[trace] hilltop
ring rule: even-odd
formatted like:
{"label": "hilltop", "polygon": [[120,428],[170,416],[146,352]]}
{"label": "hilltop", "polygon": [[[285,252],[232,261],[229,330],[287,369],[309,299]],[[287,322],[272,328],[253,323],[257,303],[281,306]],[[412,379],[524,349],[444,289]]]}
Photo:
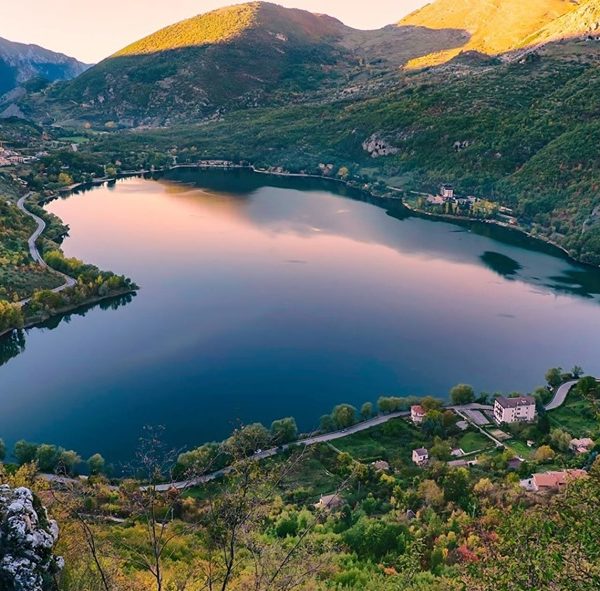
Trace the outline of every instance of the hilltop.
{"label": "hilltop", "polygon": [[293,101],[295,95],[318,88],[325,79],[348,63],[348,53],[336,42],[349,30],[342,23],[330,17],[282,7],[268,3],[253,2],[218,10],[186,20],[163,29],[123,49],[94,67],[51,97],[54,101],[72,101],[76,104],[75,117],[98,118],[125,126],[162,124],[181,118],[202,118],[223,108],[250,107],[277,101],[283,94],[287,102]]}
{"label": "hilltop", "polygon": [[551,41],[562,37],[561,26],[562,18],[578,9],[580,2],[574,0],[502,0],[437,0],[406,17],[398,25],[403,26],[415,26],[431,29],[463,29],[468,35],[468,40],[462,47],[442,52],[434,52],[410,63],[411,67],[430,66],[446,62],[462,51],[475,51],[489,55],[496,55],[508,52],[524,46],[539,31],[553,24],[544,40]]}
{"label": "hilltop", "polygon": [[527,40],[529,44],[538,44],[560,39],[566,39],[586,35],[590,35],[597,36],[600,32],[600,3],[596,0],[584,0],[576,9],[566,14],[550,23]]}

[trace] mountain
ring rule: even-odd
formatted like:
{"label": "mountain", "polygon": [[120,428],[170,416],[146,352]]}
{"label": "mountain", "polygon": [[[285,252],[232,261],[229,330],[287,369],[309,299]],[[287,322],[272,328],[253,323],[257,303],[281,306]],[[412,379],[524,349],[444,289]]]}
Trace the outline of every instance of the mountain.
{"label": "mountain", "polygon": [[527,44],[538,44],[561,39],[567,39],[584,35],[598,36],[600,33],[600,2],[597,0],[582,1],[576,9],[558,18],[544,27],[527,40]]}
{"label": "mountain", "polygon": [[[460,48],[429,54],[410,63],[412,67],[430,66],[447,62],[461,52],[474,51],[489,55],[497,55],[522,47],[534,34],[552,23],[558,23],[562,17],[576,10],[581,2],[575,0],[436,0],[404,18],[399,24],[403,26],[416,26],[431,29],[462,29],[468,34],[468,41]],[[561,37],[557,30],[552,36],[547,36],[547,41]]]}
{"label": "mountain", "polygon": [[251,2],[202,14],[167,27],[122,49],[48,97],[57,109],[45,101],[43,112],[51,111],[59,122],[76,124],[84,122],[121,127],[159,126],[185,120],[211,119],[233,109],[302,102],[320,92],[330,98],[347,87],[360,88],[369,81],[396,78],[407,61],[431,52],[463,47],[469,36],[461,29],[428,29],[423,27],[392,25],[376,31],[358,31],[331,17],[265,2]]}
{"label": "mountain", "polygon": [[19,43],[0,38],[0,96],[21,86],[31,80],[37,78],[42,78],[52,82],[60,80],[68,80],[77,76],[86,70],[88,66],[72,58],[60,53],[53,52],[38,46]]}
{"label": "mountain", "polygon": [[320,83],[348,58],[347,52],[338,42],[349,29],[336,19],[295,9],[288,9],[269,3],[253,2],[218,10],[189,19],[165,28],[127,47],[105,60],[65,87],[54,98],[76,102],[90,119],[99,114],[104,121],[111,119],[123,124],[151,124],[183,117],[200,117],[224,107],[254,106],[277,99],[278,95],[285,93],[287,102],[295,95],[319,87]]}

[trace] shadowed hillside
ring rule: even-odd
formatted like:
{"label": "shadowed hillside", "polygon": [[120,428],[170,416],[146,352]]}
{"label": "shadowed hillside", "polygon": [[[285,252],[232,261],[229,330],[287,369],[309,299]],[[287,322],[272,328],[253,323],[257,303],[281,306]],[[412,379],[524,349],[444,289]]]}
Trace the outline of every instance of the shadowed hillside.
{"label": "shadowed hillside", "polygon": [[55,98],[75,101],[91,117],[99,112],[105,120],[113,119],[123,125],[162,123],[181,116],[200,117],[223,107],[249,107],[277,99],[277,94],[285,92],[289,101],[294,94],[317,88],[336,65],[345,66],[351,60],[346,51],[335,43],[348,29],[340,22],[330,17],[316,15],[300,10],[290,10],[272,4],[255,2],[223,9],[177,23],[133,44],[104,61],[58,93]]}
{"label": "shadowed hillside", "polygon": [[53,52],[38,46],[19,43],[0,38],[0,96],[22,85],[31,79],[39,77],[51,81],[72,79],[84,71],[88,67],[75,59],[59,53]]}

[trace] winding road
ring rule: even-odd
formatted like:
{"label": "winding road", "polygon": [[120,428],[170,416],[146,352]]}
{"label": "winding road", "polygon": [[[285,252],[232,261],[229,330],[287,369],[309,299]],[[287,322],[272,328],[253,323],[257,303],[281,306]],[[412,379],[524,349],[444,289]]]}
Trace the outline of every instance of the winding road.
{"label": "winding road", "polygon": [[569,392],[578,382],[578,380],[571,380],[561,385],[556,391],[553,398],[545,407],[546,411],[549,411],[557,409],[563,405]]}
{"label": "winding road", "polygon": [[[25,205],[26,200],[32,195],[31,191],[17,201],[17,207],[25,214],[33,219],[37,223],[37,228],[29,238],[28,243],[29,251],[32,259],[42,267],[58,275],[64,279],[64,284],[50,291],[57,293],[76,285],[77,280],[57,270],[50,268],[44,260],[39,251],[36,244],[38,239],[44,231],[46,227],[44,220],[27,209]],[[17,303],[22,306],[29,302],[31,298],[27,298]]]}

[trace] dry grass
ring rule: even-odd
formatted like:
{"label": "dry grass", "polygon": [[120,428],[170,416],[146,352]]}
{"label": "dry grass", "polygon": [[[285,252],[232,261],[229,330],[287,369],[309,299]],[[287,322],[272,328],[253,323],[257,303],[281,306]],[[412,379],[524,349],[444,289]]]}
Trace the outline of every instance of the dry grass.
{"label": "dry grass", "polygon": [[578,8],[571,0],[486,0],[438,0],[409,15],[399,24],[425,27],[431,29],[463,29],[470,34],[470,39],[461,47],[433,53],[411,61],[407,66],[412,68],[436,65],[448,61],[463,51],[476,51],[489,55],[497,55],[523,46],[527,39],[557,19]]}

